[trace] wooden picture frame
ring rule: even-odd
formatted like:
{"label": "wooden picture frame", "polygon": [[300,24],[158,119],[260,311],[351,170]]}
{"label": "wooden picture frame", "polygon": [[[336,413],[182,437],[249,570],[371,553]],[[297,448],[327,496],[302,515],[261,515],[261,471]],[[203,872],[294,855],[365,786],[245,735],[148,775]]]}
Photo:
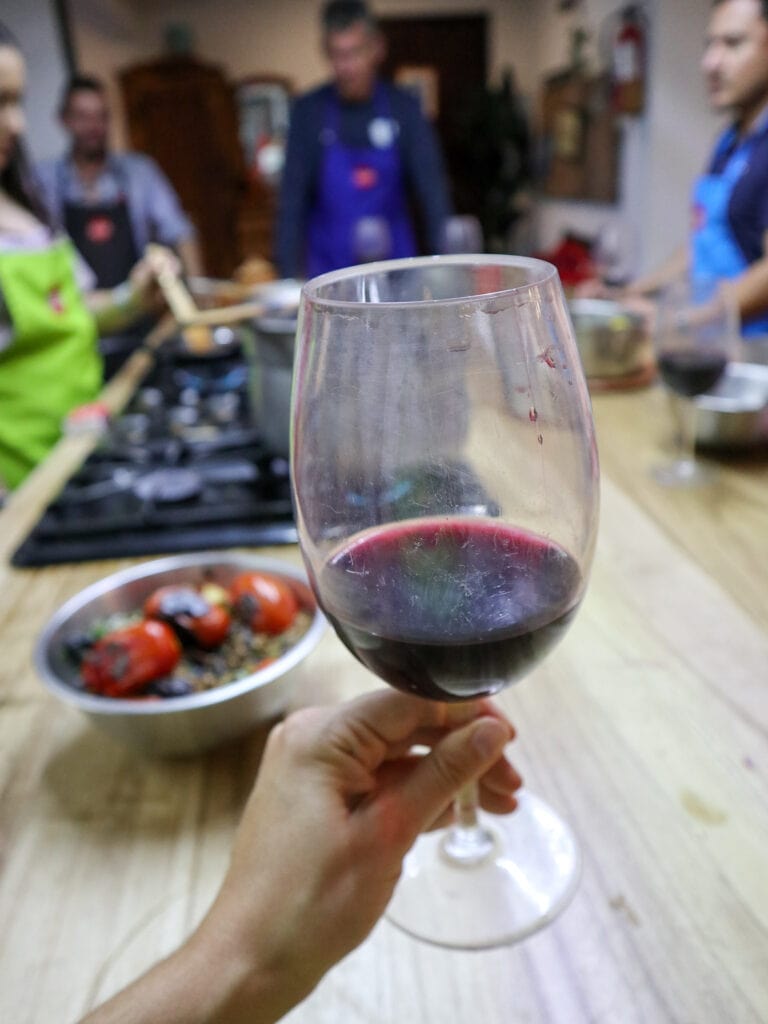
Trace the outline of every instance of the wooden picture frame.
{"label": "wooden picture frame", "polygon": [[618,182],[619,128],[610,98],[610,81],[606,75],[589,76],[577,71],[566,70],[551,77],[544,82],[542,99],[543,153],[543,193],[552,197],[614,203],[617,198]]}

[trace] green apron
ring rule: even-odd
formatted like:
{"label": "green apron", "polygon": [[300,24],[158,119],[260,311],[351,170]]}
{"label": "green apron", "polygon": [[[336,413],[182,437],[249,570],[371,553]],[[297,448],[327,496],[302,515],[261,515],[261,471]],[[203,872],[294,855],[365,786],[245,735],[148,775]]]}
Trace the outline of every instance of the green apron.
{"label": "green apron", "polygon": [[0,289],[12,323],[11,342],[0,354],[0,481],[13,488],[42,460],[60,437],[62,421],[73,408],[96,398],[102,383],[102,363],[98,352],[96,323],[86,306],[75,279],[75,251],[68,239],[58,239],[45,249],[0,253]]}

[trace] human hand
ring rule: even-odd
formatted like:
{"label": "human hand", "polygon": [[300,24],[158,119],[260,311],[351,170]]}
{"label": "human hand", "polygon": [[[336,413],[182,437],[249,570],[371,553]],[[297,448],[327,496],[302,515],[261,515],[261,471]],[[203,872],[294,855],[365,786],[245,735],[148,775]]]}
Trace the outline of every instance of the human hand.
{"label": "human hand", "polygon": [[155,244],[150,244],[146,248],[142,257],[131,270],[128,280],[136,304],[146,311],[150,311],[158,307],[162,299],[162,292],[158,285],[158,279],[164,275],[178,276],[181,267],[179,259],[171,249]]}
{"label": "human hand", "polygon": [[610,299],[619,297],[620,293],[620,289],[607,285],[598,278],[589,278],[575,285],[573,291],[574,297],[579,298],[591,298]]}
{"label": "human hand", "polygon": [[[277,1017],[309,993],[323,974],[364,939],[385,909],[401,871],[403,857],[421,831],[448,822],[452,798],[463,784],[478,779],[482,807],[494,813],[508,813],[517,805],[513,794],[522,782],[503,754],[503,746],[515,735],[511,724],[487,701],[447,706],[383,689],[340,707],[306,709],[293,715],[273,730],[235,842],[230,869],[214,906],[200,930],[200,940],[221,952],[222,936],[227,936],[225,961],[251,965],[255,976],[273,979],[269,994],[282,993]],[[414,744],[433,748],[426,757],[411,754]],[[265,992],[259,987],[260,1006],[264,1009]]]}
{"label": "human hand", "polygon": [[[504,745],[515,735],[512,726],[489,701],[444,705],[382,689],[339,707],[305,709],[274,728],[235,840],[230,867],[220,893],[202,924],[182,948],[87,1017],[88,1024],[147,1024],[159,1020],[198,1024],[273,1024],[309,993],[324,973],[365,938],[387,905],[399,875],[403,857],[421,830],[447,822],[452,798],[465,783],[478,780],[482,806],[496,814],[513,811],[520,778],[503,756]],[[415,745],[432,747],[426,757],[413,756]]]}

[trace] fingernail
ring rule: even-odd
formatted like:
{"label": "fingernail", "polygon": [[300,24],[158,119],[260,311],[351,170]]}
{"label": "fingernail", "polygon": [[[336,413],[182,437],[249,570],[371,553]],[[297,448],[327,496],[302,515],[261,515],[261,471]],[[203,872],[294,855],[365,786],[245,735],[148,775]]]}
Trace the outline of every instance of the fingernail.
{"label": "fingernail", "polygon": [[478,722],[473,733],[472,742],[476,750],[485,758],[500,753],[508,737],[507,731],[499,721],[489,718]]}

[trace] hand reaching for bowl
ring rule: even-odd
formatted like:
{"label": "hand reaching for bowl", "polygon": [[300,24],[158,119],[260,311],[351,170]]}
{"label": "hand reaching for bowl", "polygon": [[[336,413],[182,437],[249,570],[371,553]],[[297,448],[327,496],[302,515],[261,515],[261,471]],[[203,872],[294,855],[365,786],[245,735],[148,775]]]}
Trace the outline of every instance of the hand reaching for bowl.
{"label": "hand reaching for bowl", "polygon": [[[509,813],[516,805],[514,793],[522,782],[502,751],[515,732],[506,718],[487,700],[448,706],[386,690],[374,692],[340,707],[306,709],[291,716],[270,734],[259,774],[236,836],[230,866],[216,901],[198,929],[180,950],[85,1019],[91,1024],[147,1024],[154,1021],[268,1024],[277,1020],[312,990],[325,972],[366,937],[386,907],[401,870],[403,857],[421,831],[446,823],[454,794],[466,783],[478,779],[482,806],[494,813]],[[411,752],[416,745],[432,748],[424,757]]]}

